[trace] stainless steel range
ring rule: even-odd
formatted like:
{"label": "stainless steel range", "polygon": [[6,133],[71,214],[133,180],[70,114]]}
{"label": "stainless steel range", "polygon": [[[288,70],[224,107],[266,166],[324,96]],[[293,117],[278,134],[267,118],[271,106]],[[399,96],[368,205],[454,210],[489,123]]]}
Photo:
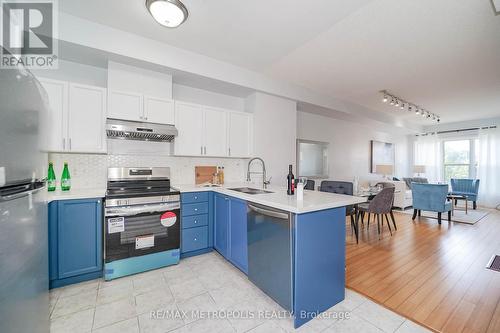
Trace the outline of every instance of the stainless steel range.
{"label": "stainless steel range", "polygon": [[178,263],[180,255],[180,192],[170,187],[170,169],[166,167],[159,167],[155,168],[108,168],[108,178],[105,202],[105,281],[128,275]]}

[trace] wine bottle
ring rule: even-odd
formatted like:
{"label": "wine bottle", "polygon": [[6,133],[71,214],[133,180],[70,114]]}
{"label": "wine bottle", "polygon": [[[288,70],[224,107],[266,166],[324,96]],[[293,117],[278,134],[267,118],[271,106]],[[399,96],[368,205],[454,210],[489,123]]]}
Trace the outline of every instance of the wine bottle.
{"label": "wine bottle", "polygon": [[47,179],[47,187],[48,191],[55,191],[56,189],[56,178],[52,162],[49,162],[49,165]]}
{"label": "wine bottle", "polygon": [[61,179],[61,189],[62,191],[66,191],[70,190],[71,186],[71,179],[67,162],[65,162]]}
{"label": "wine bottle", "polygon": [[292,165],[289,165],[289,172],[287,176],[287,194],[290,195],[294,195],[295,189],[295,181],[294,176],[292,170]]}

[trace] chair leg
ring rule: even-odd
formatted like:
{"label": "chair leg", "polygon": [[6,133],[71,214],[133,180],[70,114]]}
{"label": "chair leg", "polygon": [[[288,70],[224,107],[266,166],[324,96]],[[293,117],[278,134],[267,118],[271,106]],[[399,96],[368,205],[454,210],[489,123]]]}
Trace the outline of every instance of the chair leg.
{"label": "chair leg", "polygon": [[415,220],[417,216],[417,209],[414,209],[413,216],[412,215],[412,220]]}
{"label": "chair leg", "polygon": [[353,218],[352,213],[351,216],[351,228],[354,233],[356,237],[356,242],[357,244],[359,243],[358,234],[357,221],[358,220]]}
{"label": "chair leg", "polygon": [[394,215],[393,214],[392,210],[391,209],[390,214],[395,230],[397,230],[397,228]]}
{"label": "chair leg", "polygon": [[418,211],[418,216],[421,217],[421,212],[423,211],[419,210]]}
{"label": "chair leg", "polygon": [[451,211],[448,211],[448,222],[451,222]]}
{"label": "chair leg", "polygon": [[476,210],[477,208],[477,202],[475,201],[473,201],[473,209]]}
{"label": "chair leg", "polygon": [[392,237],[392,232],[390,224],[389,218],[387,214],[384,214],[385,216],[386,221],[391,235]]}
{"label": "chair leg", "polygon": [[438,224],[441,224],[442,220],[442,213],[440,212],[438,212]]}
{"label": "chair leg", "polygon": [[458,201],[459,200],[455,199],[455,207],[457,205]]}
{"label": "chair leg", "polygon": [[368,212],[368,216],[367,229],[369,229],[370,219],[371,213]]}
{"label": "chair leg", "polygon": [[376,214],[377,223],[378,233],[380,236],[380,215],[378,214]]}

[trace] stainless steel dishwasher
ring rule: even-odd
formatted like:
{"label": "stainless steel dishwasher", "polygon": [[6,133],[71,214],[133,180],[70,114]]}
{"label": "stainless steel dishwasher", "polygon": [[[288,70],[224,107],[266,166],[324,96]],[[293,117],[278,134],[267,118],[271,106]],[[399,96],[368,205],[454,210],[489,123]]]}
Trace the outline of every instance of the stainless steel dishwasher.
{"label": "stainless steel dishwasher", "polygon": [[292,252],[293,248],[292,235],[292,214],[288,212],[249,202],[247,212],[247,224],[248,264],[248,278],[258,287],[282,306],[286,310],[292,311],[293,298],[292,289]]}

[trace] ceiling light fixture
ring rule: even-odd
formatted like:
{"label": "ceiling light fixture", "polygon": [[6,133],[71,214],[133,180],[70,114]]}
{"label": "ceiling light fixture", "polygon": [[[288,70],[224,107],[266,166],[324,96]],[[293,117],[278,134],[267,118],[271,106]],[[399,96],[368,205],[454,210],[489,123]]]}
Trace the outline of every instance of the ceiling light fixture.
{"label": "ceiling light fixture", "polygon": [[181,1],[177,0],[146,0],[146,6],[148,10],[153,17],[157,22],[163,26],[170,28],[175,28],[179,26],[184,22],[185,22],[188,16],[188,10]]}
{"label": "ceiling light fixture", "polygon": [[398,97],[386,90],[383,90],[379,92],[383,95],[382,102],[386,103],[390,100],[390,105],[395,106],[403,110],[411,112],[415,112],[416,115],[421,115],[423,118],[440,122],[440,117],[436,114],[430,112],[420,107],[413,103],[409,102],[406,100]]}

